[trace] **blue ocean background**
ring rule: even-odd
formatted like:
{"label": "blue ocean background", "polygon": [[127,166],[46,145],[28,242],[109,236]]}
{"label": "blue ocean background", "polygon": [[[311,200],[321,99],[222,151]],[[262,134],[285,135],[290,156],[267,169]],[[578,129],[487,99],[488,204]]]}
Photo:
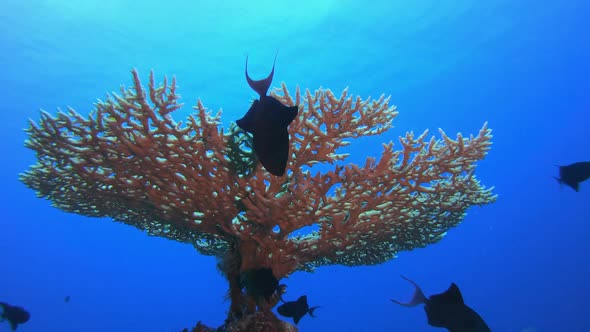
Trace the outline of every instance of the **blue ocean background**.
{"label": "blue ocean background", "polygon": [[[440,127],[450,136],[476,134],[486,120],[494,133],[493,146],[487,158],[479,163],[476,175],[499,195],[497,203],[469,210],[467,218],[438,244],[399,254],[398,258],[383,265],[354,267],[326,266],[313,273],[297,272],[287,279],[289,300],[306,293],[311,305],[320,305],[316,318],[304,317],[298,326],[301,331],[432,331],[421,308],[403,308],[390,302],[389,298],[409,299],[412,286],[399,277],[401,273],[417,281],[428,295],[444,291],[453,281],[459,286],[467,303],[481,314],[495,332],[590,331],[587,301],[590,296],[589,224],[590,182],[582,183],[580,193],[558,185],[556,166],[590,159],[590,77],[590,2],[581,0],[401,1],[248,1],[4,0],[0,1],[0,154],[0,300],[25,307],[33,316],[18,331],[115,331],[170,332],[193,326],[199,320],[211,326],[222,325],[229,303],[224,301],[226,282],[216,268],[216,258],[199,255],[191,245],[149,236],[132,227],[109,220],[84,217],[59,211],[18,181],[18,175],[35,162],[35,154],[23,146],[28,119],[39,120],[40,108],[52,113],[70,106],[82,114],[90,112],[95,100],[132,83],[130,69],[137,68],[145,84],[152,69],[158,81],[176,75],[184,108],[173,115],[177,121],[187,117],[198,98],[212,111],[222,108],[225,126],[243,115],[255,95],[244,79],[244,58],[249,55],[250,74],[255,78],[267,76],[278,48],[274,87],[285,81],[289,88],[330,88],[338,95],[343,88],[360,97],[389,95],[400,113],[393,129],[382,135],[351,144],[349,161],[362,163],[367,156],[380,156],[382,142],[394,141],[399,148],[398,137],[408,131],[437,133]],[[0,331],[10,331],[7,322],[0,323]]]}

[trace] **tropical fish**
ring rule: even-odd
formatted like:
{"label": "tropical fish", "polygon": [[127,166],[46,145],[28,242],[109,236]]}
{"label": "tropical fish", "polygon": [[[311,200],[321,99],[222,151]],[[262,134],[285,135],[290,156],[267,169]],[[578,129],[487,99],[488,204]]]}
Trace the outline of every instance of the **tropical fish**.
{"label": "tropical fish", "polygon": [[557,165],[559,168],[559,177],[554,177],[560,184],[564,183],[572,188],[577,192],[579,191],[579,183],[584,181],[590,177],[590,162],[578,162],[565,166],[561,166]]}
{"label": "tropical fish", "polygon": [[298,106],[287,107],[273,97],[266,95],[273,78],[276,59],[276,55],[270,75],[266,78],[261,80],[252,80],[248,73],[248,57],[246,57],[246,65],[245,74],[249,86],[259,94],[260,98],[254,101],[244,117],[236,121],[237,125],[242,129],[253,135],[253,148],[256,155],[266,170],[270,173],[277,176],[282,176],[285,172],[289,154],[289,139],[288,126],[298,114]]}
{"label": "tropical fish", "polygon": [[278,279],[274,275],[271,268],[260,268],[258,269],[249,270],[242,273],[240,279],[241,286],[246,289],[247,294],[256,298],[262,297],[268,300],[270,299],[279,287]]}
{"label": "tropical fish", "polygon": [[308,313],[312,317],[317,317],[314,314],[315,309],[319,308],[319,306],[312,307],[310,308],[307,301],[307,296],[303,295],[296,301],[292,301],[286,302],[277,308],[277,312],[281,315],[287,317],[292,317],[295,324],[297,324],[304,315]]}
{"label": "tropical fish", "polygon": [[279,284],[281,285],[278,285],[275,291],[270,298],[268,302],[269,302],[269,306],[272,308],[273,307],[280,302],[285,302],[283,298],[282,297],[286,292],[287,289],[287,285],[283,284]]}
{"label": "tropical fish", "polygon": [[425,309],[428,320],[428,324],[435,327],[443,327],[452,332],[492,332],[479,314],[465,304],[460,291],[456,284],[452,283],[450,287],[443,293],[430,296],[430,298],[426,297],[419,286],[413,281],[403,276],[401,277],[413,284],[415,288],[414,295],[410,302],[402,302],[391,299],[392,302],[408,307],[412,307],[421,304],[425,304]]}
{"label": "tropical fish", "polygon": [[22,324],[26,322],[30,319],[30,313],[21,307],[15,306],[2,302],[0,302],[0,307],[2,307],[2,311],[0,314],[0,322],[5,321],[3,320],[8,320],[12,331],[16,330],[19,324]]}

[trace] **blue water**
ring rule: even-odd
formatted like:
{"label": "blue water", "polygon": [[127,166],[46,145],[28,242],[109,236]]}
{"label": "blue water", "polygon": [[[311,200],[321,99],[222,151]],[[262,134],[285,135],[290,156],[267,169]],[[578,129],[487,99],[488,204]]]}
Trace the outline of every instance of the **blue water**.
{"label": "blue water", "polygon": [[[381,152],[380,142],[394,141],[407,130],[475,134],[486,120],[494,133],[493,149],[477,170],[477,176],[500,196],[496,204],[471,209],[463,224],[451,230],[441,242],[422,249],[401,253],[397,259],[378,266],[349,268],[338,266],[321,267],[314,273],[297,272],[287,280],[290,298],[307,293],[311,305],[321,305],[316,318],[304,317],[299,325],[300,331],[437,331],[427,324],[423,309],[396,307],[389,298],[409,298],[412,287],[398,276],[404,274],[420,283],[427,294],[442,292],[454,281],[460,287],[466,302],[480,313],[494,331],[590,331],[587,300],[590,295],[589,220],[590,182],[582,184],[580,193],[558,185],[552,177],[558,174],[555,166],[589,159],[590,87],[590,2],[581,0],[557,1],[492,0],[488,1],[247,1],[165,1],[97,0],[74,1],[56,0],[0,1],[0,147],[2,158],[0,177],[0,300],[26,307],[33,316],[19,331],[177,331],[201,320],[212,327],[222,324],[229,303],[223,300],[227,284],[215,268],[216,259],[199,255],[191,246],[151,236],[127,225],[60,212],[20,183],[17,176],[36,160],[33,152],[23,147],[28,118],[38,120],[40,108],[53,113],[69,106],[87,115],[96,99],[131,83],[130,69],[137,68],[145,83],[152,68],[158,80],[175,74],[185,107],[174,115],[177,120],[188,116],[198,97],[211,110],[222,108],[224,125],[244,115],[253,96],[244,79],[244,56],[250,55],[250,71],[254,77],[266,76],[276,50],[280,48],[274,82],[285,81],[290,87],[329,88],[337,92],[348,86],[351,93],[365,97],[389,94],[400,112],[393,130],[350,149],[356,163]],[[9,331],[7,323],[1,323],[0,331]]]}

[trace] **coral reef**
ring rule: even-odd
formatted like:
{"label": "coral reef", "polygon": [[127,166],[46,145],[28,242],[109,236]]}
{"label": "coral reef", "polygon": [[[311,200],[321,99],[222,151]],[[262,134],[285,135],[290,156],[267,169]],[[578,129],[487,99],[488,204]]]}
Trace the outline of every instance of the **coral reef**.
{"label": "coral reef", "polygon": [[[348,155],[337,152],[356,138],[381,134],[390,129],[398,111],[384,95],[376,99],[352,97],[346,89],[337,97],[332,91],[324,89],[289,92],[285,84],[271,94],[286,106],[299,105],[299,114],[290,126],[291,152],[285,176],[276,177],[266,172],[255,160],[249,135],[232,124],[226,132],[220,127],[221,111],[213,115],[199,100],[185,123],[173,120],[171,114],[181,107],[175,79],[157,86],[152,73],[145,91],[136,71],[132,71],[133,86],[96,103],[95,109],[86,117],[71,109],[52,115],[42,111],[40,122],[30,121],[26,146],[36,152],[37,162],[19,177],[23,183],[61,210],[94,217],[108,217],[145,231],[149,234],[192,244],[200,253],[221,257],[219,266],[229,280],[233,312],[238,320],[253,311],[245,308],[239,277],[246,271],[269,267],[278,280],[298,270],[311,271],[322,265],[339,264],[350,266],[382,263],[395,257],[398,252],[424,246],[439,241],[449,229],[459,224],[471,206],[488,204],[496,200],[491,188],[485,188],[475,177],[476,162],[484,158],[491,147],[491,132],[486,123],[476,136],[451,138],[440,129],[440,139],[410,132],[399,138],[401,149],[395,151],[393,142],[384,143],[380,158],[367,157],[363,166],[344,162]],[[309,226],[310,231],[303,235],[297,232]]]}

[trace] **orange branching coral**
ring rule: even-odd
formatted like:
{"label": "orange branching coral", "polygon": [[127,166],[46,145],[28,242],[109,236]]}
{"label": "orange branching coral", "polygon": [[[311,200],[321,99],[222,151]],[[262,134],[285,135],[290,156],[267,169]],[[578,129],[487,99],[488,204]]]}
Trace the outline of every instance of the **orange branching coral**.
{"label": "orange branching coral", "polygon": [[[133,89],[122,89],[120,95],[113,94],[105,101],[99,101],[90,115],[85,117],[70,109],[54,117],[43,111],[39,125],[31,120],[26,145],[37,152],[37,163],[21,176],[21,181],[62,210],[89,216],[107,216],[146,231],[150,234],[193,244],[201,253],[220,256],[232,252],[239,257],[232,264],[240,266],[241,271],[269,266],[278,279],[296,270],[311,270],[325,264],[359,265],[380,263],[394,258],[397,252],[423,246],[440,240],[447,230],[461,222],[470,206],[491,203],[497,198],[474,177],[475,163],[485,157],[491,145],[491,132],[485,124],[477,136],[451,138],[441,130],[441,139],[427,138],[427,132],[417,136],[410,132],[400,138],[401,150],[395,150],[392,141],[384,145],[380,159],[367,158],[364,165],[342,164],[347,155],[338,153],[338,149],[358,137],[380,134],[389,129],[398,112],[384,95],[377,99],[353,97],[345,89],[339,98],[329,90],[320,89],[314,92],[297,90],[292,97],[284,84],[272,94],[286,105],[300,105],[299,115],[289,127],[292,147],[286,175],[276,178],[254,163],[248,149],[247,135],[233,127],[226,133],[220,127],[220,112],[214,115],[198,101],[193,115],[184,123],[173,121],[171,113],[181,107],[174,79],[157,86],[151,73],[147,92],[143,89],[137,73],[133,70]],[[326,163],[335,165],[328,171],[316,172],[312,166]],[[294,234],[307,225],[313,230],[303,235]]]}

